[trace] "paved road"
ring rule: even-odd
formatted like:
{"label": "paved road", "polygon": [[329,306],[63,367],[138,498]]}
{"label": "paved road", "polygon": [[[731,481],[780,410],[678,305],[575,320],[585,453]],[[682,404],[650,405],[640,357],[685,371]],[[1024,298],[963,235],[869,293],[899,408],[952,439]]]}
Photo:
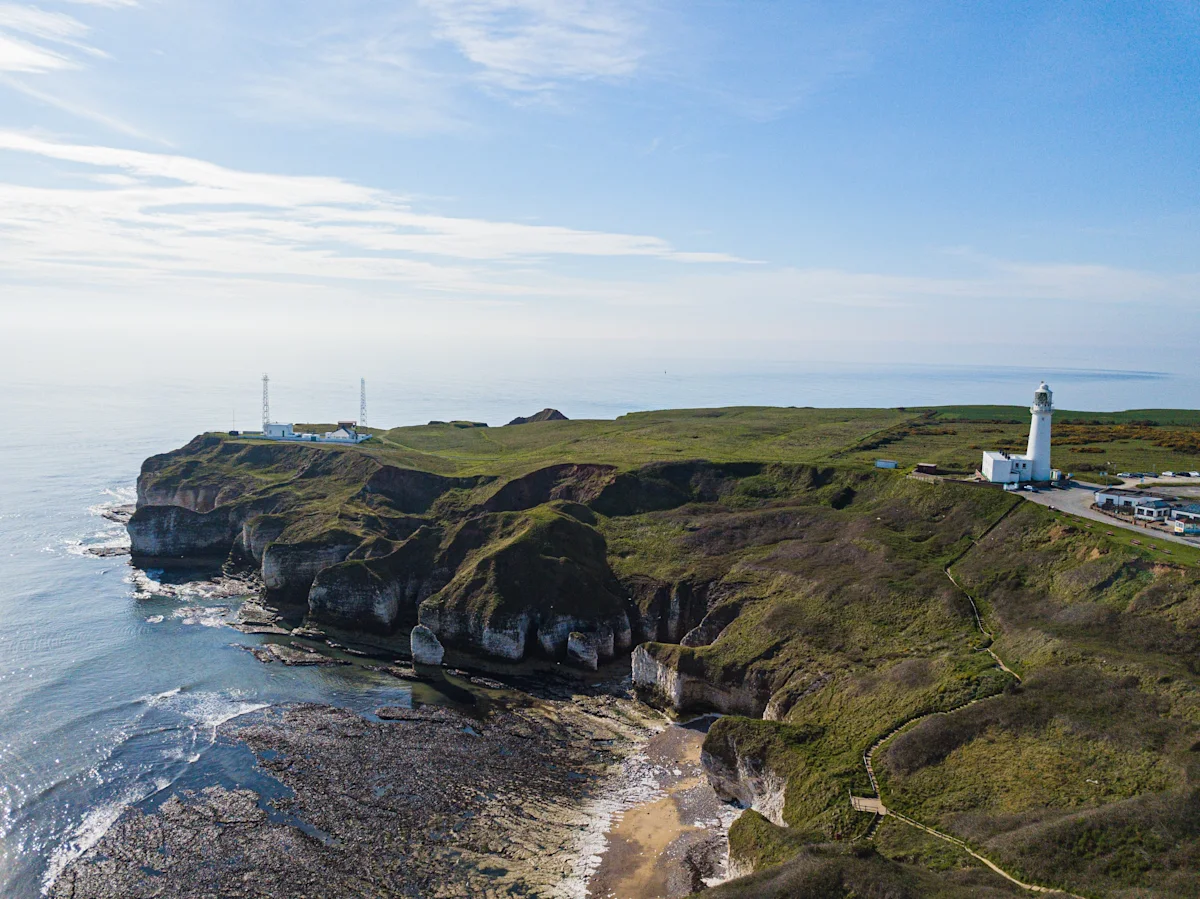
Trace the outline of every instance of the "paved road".
{"label": "paved road", "polygon": [[1092,509],[1096,488],[1076,485],[1068,488],[1041,490],[1035,494],[1022,490],[1019,495],[1033,502],[1046,506],[1050,506],[1073,515],[1102,523],[1110,527],[1117,527],[1138,532],[1146,538],[1178,543],[1194,547],[1200,547],[1200,541],[1185,538],[1169,533],[1136,525],[1131,522],[1117,519]]}

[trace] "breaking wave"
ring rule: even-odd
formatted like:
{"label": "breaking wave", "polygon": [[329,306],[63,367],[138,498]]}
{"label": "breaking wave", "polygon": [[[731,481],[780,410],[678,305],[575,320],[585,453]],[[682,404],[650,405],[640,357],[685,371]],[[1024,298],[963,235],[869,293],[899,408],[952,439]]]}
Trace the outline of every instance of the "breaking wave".
{"label": "breaking wave", "polygon": [[93,847],[117,821],[127,808],[170,786],[171,779],[159,778],[150,783],[129,788],[116,799],[98,805],[86,813],[80,823],[71,833],[66,841],[51,852],[43,880],[42,889],[43,895],[47,894],[60,874],[70,863]]}

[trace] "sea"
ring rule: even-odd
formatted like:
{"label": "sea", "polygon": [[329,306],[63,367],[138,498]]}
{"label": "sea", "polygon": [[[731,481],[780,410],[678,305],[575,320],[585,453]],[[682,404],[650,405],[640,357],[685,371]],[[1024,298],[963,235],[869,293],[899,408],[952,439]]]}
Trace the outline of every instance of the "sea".
{"label": "sea", "polygon": [[255,785],[254,765],[217,737],[219,725],[275,703],[313,700],[359,709],[440,700],[413,694],[404,682],[369,676],[361,667],[295,668],[262,664],[242,648],[260,640],[226,628],[239,594],[194,574],[134,570],[120,550],[127,545],[123,525],[104,516],[134,500],[138,470],[145,457],[178,447],[201,431],[255,426],[261,418],[261,369],[272,368],[271,413],[278,420],[319,422],[359,416],[360,374],[368,374],[369,425],[381,427],[455,418],[497,423],[550,406],[573,418],[608,418],[643,409],[738,405],[887,406],[963,403],[1024,404],[1041,378],[1049,379],[1059,405],[1073,410],[1200,406],[1200,380],[1193,373],[1006,367],[773,362],[753,359],[717,365],[704,359],[573,366],[569,357],[541,367],[531,362],[473,371],[451,356],[420,365],[335,353],[318,378],[307,365],[252,358],[221,366],[159,364],[152,370],[108,368],[99,357],[70,376],[32,364],[3,369],[0,390],[0,896],[12,899],[42,896],[66,865],[96,842],[125,809],[210,782]]}

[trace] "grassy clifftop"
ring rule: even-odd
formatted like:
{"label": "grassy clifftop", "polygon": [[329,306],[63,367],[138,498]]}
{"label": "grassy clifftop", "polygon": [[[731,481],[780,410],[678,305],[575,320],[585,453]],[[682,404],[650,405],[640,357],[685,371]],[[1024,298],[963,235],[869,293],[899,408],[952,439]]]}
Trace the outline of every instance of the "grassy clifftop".
{"label": "grassy clifftop", "polygon": [[[696,458],[717,462],[754,461],[818,463],[828,461],[865,467],[882,455],[910,468],[919,461],[937,462],[951,472],[970,473],[979,464],[981,449],[1025,448],[1030,415],[1024,407],[990,406],[957,406],[896,409],[835,409],[746,407],[638,412],[610,420],[551,421],[508,427],[465,427],[452,423],[374,431],[374,439],[356,447],[320,445],[311,448],[330,455],[349,453],[388,464],[448,475],[517,476],[548,464],[570,462],[600,463],[629,468],[652,462]],[[1117,413],[1072,412],[1056,411],[1053,463],[1064,470],[1094,471],[1109,463],[1112,470],[1200,470],[1200,413],[1187,410],[1139,410]],[[306,448],[242,439],[226,443],[221,455],[234,467],[242,460],[270,470],[269,454],[237,457],[237,447],[262,446],[284,450]],[[208,472],[222,470],[210,464]]]}
{"label": "grassy clifftop", "polygon": [[[979,450],[1023,440],[1026,411],[963,407],[928,410],[719,409],[642,413],[610,421],[551,421],[495,429],[441,425],[393,429],[358,447],[294,446],[208,436],[147,464],[140,487],[148,502],[188,502],[208,512],[247,509],[264,544],[359,543],[350,557],[319,574],[326,591],[389,591],[407,601],[449,614],[499,619],[529,609],[557,617],[628,614],[644,653],[683,682],[680,705],[741,709],[716,723],[705,746],[711,767],[755,806],[736,823],[730,839],[739,863],[761,869],[755,880],[726,884],[720,896],[995,896],[1021,894],[956,846],[888,818],[868,841],[869,816],[851,810],[848,794],[873,795],[861,754],[880,738],[911,721],[875,751],[875,771],[887,806],[968,844],[1022,878],[1091,897],[1200,896],[1200,751],[1200,553],[1176,546],[1167,554],[991,489],[914,480],[872,467],[877,456],[973,469]],[[1115,416],[1060,412],[1055,464],[1105,455],[1119,468],[1186,468],[1200,415],[1149,411]],[[989,648],[1021,677],[1003,672]],[[994,639],[980,631],[976,607]]]}

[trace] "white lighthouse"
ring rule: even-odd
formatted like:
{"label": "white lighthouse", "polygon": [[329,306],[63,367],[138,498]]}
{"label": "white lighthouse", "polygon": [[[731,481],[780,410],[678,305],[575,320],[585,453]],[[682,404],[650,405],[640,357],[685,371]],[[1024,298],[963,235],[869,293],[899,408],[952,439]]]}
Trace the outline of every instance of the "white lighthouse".
{"label": "white lighthouse", "polygon": [[1032,417],[1027,453],[1019,456],[997,451],[984,451],[981,471],[985,479],[993,483],[1015,484],[1030,481],[1044,482],[1052,479],[1051,460],[1051,423],[1053,411],[1051,389],[1043,381],[1036,390],[1030,410]]}
{"label": "white lighthouse", "polygon": [[1035,481],[1049,481],[1051,477],[1051,423],[1053,411],[1052,402],[1052,392],[1044,380],[1035,392],[1033,402],[1030,408],[1032,419],[1026,456],[1031,462],[1031,479]]}

